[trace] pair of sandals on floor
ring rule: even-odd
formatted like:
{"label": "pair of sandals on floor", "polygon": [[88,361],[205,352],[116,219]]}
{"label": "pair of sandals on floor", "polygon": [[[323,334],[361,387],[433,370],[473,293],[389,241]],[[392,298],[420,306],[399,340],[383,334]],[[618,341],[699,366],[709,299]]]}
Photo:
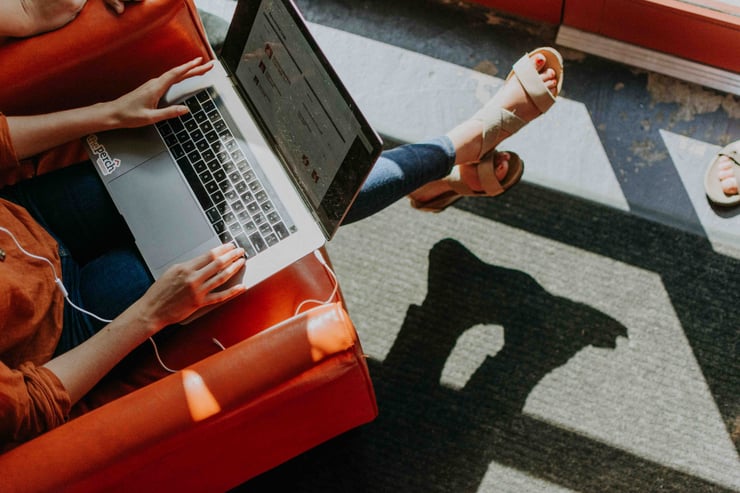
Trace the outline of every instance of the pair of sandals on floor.
{"label": "pair of sandals on floor", "polygon": [[[523,162],[517,154],[509,151],[508,172],[500,181],[495,174],[496,161],[495,156],[496,150],[493,143],[501,141],[502,131],[506,137],[513,135],[533,119],[525,120],[492,101],[479,110],[471,119],[482,122],[483,128],[481,154],[476,163],[455,165],[449,175],[441,179],[451,188],[430,197],[428,191],[435,187],[435,183],[428,184],[409,195],[412,207],[425,211],[440,212],[456,201],[465,196],[495,196],[500,195],[520,181],[524,168]],[[539,112],[538,116],[546,112],[556,102],[556,95],[560,94],[563,81],[563,58],[554,48],[543,47],[536,49],[520,58],[514,65],[506,80],[516,77],[529,99]],[[537,54],[545,57],[544,70],[549,68],[554,70],[556,79],[556,89],[554,94],[546,86],[532,60]],[[473,166],[476,170],[482,190],[473,190],[463,179],[460,171],[462,166]]]}

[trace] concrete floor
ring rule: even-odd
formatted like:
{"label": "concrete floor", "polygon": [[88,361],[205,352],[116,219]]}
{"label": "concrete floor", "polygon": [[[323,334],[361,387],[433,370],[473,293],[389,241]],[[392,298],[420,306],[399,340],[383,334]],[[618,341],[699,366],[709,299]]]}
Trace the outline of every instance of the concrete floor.
{"label": "concrete floor", "polygon": [[[738,455],[737,343],[736,282],[740,256],[740,209],[721,210],[710,207],[703,194],[703,173],[716,150],[740,137],[738,97],[564,48],[566,63],[563,95],[553,109],[504,143],[526,160],[525,185],[500,199],[470,200],[439,215],[421,214],[401,202],[380,214],[342,229],[328,247],[371,369],[381,411],[378,421],[244,485],[239,491],[276,491],[276,483],[289,491],[648,491],[736,491],[740,482]],[[297,0],[317,39],[367,117],[391,146],[440,134],[475,111],[501,85],[513,62],[531,47],[554,44],[557,28],[524,22],[460,2],[425,0]],[[471,310],[452,304],[479,301],[483,310],[522,311],[522,321],[547,320],[550,331],[525,330],[488,317],[461,335],[441,368],[432,368],[419,354],[444,332],[445,322]],[[521,391],[522,404],[511,422],[492,411],[495,398],[509,398]],[[228,20],[235,3],[231,0],[196,0],[199,8]],[[501,379],[503,349],[514,345],[519,379]],[[465,270],[465,260],[451,238],[471,250],[471,280],[446,271]],[[417,375],[438,375],[430,388],[417,386]],[[478,400],[473,375],[485,375]],[[486,372],[486,361],[497,363],[496,372]],[[422,307],[429,306],[431,320],[424,319]],[[395,252],[390,258],[377,255],[379,251]],[[469,293],[470,283],[484,294]],[[331,470],[332,456],[342,467]]]}
{"label": "concrete floor", "polygon": [[[740,100],[736,96],[560,47],[566,60],[564,88],[559,102],[552,110],[503,143],[502,147],[518,152],[526,162],[524,181],[613,207],[708,238],[718,252],[740,259],[740,208],[724,209],[711,207],[703,193],[703,177],[706,166],[721,147],[740,138]],[[398,2],[387,0],[298,0],[298,4],[310,22],[315,36],[371,123],[391,143],[412,142],[440,134],[474,112],[502,84],[513,62],[531,47],[555,44],[557,27],[526,22],[461,2],[413,0]],[[198,0],[201,10],[229,20],[236,2],[228,0]]]}

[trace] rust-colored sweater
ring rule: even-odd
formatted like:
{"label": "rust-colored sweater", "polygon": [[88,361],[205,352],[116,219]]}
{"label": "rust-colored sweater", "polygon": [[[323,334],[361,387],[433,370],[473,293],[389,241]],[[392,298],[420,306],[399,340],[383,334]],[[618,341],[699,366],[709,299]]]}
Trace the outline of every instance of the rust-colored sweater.
{"label": "rust-colored sweater", "polygon": [[[63,318],[63,297],[55,285],[53,271],[47,262],[30,258],[21,252],[10,235],[0,230],[0,247],[5,253],[5,259],[0,261],[0,451],[17,442],[29,439],[64,422],[70,410],[69,395],[55,374],[41,366],[52,357],[60,336]],[[10,231],[25,250],[32,254],[48,258],[61,277],[61,268],[56,241],[21,207],[0,199],[0,226]],[[10,141],[5,118],[0,113],[0,177],[5,176],[3,171],[21,168]]]}

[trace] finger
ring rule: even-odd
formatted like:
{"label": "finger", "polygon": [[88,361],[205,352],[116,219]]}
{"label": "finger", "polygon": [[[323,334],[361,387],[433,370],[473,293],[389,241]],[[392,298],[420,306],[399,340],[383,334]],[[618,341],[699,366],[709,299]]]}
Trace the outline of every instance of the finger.
{"label": "finger", "polygon": [[158,77],[151,82],[155,84],[154,89],[157,93],[164,94],[171,86],[188,78],[205,74],[207,72],[212,69],[214,65],[213,61],[209,61],[205,63],[201,63],[203,57],[199,57],[181,65],[173,68]]}
{"label": "finger", "polygon": [[183,80],[194,76],[199,76],[204,74],[211,70],[214,66],[214,60],[210,60],[197,66],[191,69],[186,73],[182,77]]}
{"label": "finger", "polygon": [[227,301],[232,298],[245,292],[248,289],[242,284],[238,284],[228,288],[214,292],[210,293],[207,297],[207,303],[211,305]]}
{"label": "finger", "polygon": [[[208,283],[213,284],[212,280],[222,272],[231,266],[231,264],[240,259],[244,259],[244,250],[241,248],[234,248],[216,256],[206,265],[199,270],[197,274],[197,281],[204,285]],[[214,286],[210,286],[206,287],[205,291],[210,291]],[[222,283],[218,283],[215,285],[219,285]]]}
{"label": "finger", "polygon": [[232,262],[217,272],[202,284],[202,290],[206,293],[206,299],[210,298],[213,293],[220,287],[228,282],[233,277],[245,267],[246,259],[242,256],[232,260]]}
{"label": "finger", "polygon": [[198,57],[181,65],[172,68],[165,72],[156,79],[160,84],[167,87],[177,82],[182,79],[184,75],[194,68],[201,64],[202,57]]}
{"label": "finger", "polygon": [[150,120],[152,124],[156,123],[160,121],[166,120],[180,116],[185,114],[189,112],[189,107],[182,105],[174,105],[155,109],[151,111]]}
{"label": "finger", "polygon": [[193,270],[199,271],[203,269],[220,256],[229,251],[234,250],[237,248],[233,243],[226,243],[213,248],[207,252],[189,261],[186,265]]}

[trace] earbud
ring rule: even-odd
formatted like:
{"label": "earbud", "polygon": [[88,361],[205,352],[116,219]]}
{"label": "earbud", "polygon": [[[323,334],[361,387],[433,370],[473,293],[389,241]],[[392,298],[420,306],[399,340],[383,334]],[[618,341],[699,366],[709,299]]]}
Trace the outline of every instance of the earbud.
{"label": "earbud", "polygon": [[68,292],[65,287],[61,279],[57,278],[56,277],[55,282],[55,283],[59,289],[62,293],[64,298],[68,298]]}

